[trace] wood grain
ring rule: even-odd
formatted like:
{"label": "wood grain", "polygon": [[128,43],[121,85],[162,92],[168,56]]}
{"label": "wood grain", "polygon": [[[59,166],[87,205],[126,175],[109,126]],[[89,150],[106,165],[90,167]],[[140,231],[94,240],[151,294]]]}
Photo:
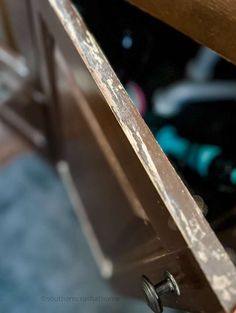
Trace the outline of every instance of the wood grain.
{"label": "wood grain", "polygon": [[172,26],[190,37],[196,41],[216,51],[222,56],[235,64],[236,64],[236,39],[235,35],[236,23],[236,2],[232,0],[154,0],[127,0],[132,4],[145,11],[155,17]]}

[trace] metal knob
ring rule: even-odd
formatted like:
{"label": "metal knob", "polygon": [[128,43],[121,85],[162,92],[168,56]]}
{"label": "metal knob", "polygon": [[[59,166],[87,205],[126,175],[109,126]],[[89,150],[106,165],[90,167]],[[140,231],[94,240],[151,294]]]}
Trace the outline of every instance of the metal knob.
{"label": "metal knob", "polygon": [[163,311],[163,306],[161,301],[161,297],[167,294],[174,293],[177,295],[180,295],[180,291],[178,286],[173,276],[168,272],[166,272],[165,275],[165,279],[159,283],[155,285],[154,286],[146,276],[142,276],[142,288],[148,305],[152,310],[153,312],[158,313],[162,313]]}

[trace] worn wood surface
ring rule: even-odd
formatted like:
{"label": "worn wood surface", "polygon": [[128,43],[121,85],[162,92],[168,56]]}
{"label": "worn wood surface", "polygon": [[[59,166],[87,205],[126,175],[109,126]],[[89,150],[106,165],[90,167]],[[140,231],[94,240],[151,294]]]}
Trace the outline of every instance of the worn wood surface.
{"label": "worn wood surface", "polygon": [[129,2],[180,31],[189,36],[196,41],[216,51],[225,58],[236,64],[236,40],[235,36],[236,22],[236,2],[233,0],[155,0],[128,0]]}
{"label": "worn wood surface", "polygon": [[[51,103],[54,96],[56,107],[52,110],[60,117],[57,121],[59,130],[64,139],[61,146],[62,154],[67,160],[76,187],[80,195],[88,217],[105,257],[111,261],[112,267],[110,274],[116,286],[120,286],[123,292],[138,296],[140,287],[140,275],[146,274],[154,281],[160,281],[165,270],[169,270],[175,277],[180,286],[181,294],[179,298],[168,298],[165,304],[195,312],[231,312],[236,303],[236,272],[234,267],[197,205],[156,142],[153,136],[127,95],[99,47],[78,13],[68,0],[34,0],[34,11],[41,50],[41,66],[39,70],[46,95]],[[58,53],[62,59],[58,63]],[[68,95],[73,98],[68,102]]]}

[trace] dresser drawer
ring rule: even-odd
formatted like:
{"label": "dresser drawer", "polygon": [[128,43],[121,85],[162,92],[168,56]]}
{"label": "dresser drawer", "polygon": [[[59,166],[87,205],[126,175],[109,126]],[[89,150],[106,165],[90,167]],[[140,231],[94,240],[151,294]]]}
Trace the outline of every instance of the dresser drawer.
{"label": "dresser drawer", "polygon": [[148,127],[133,104],[92,34],[88,29],[79,13],[69,0],[42,0],[31,2],[31,11],[37,44],[32,47],[37,62],[31,63],[40,80],[49,108],[51,148],[57,166],[85,231],[93,253],[103,276],[111,281],[115,288],[124,294],[142,298],[141,287],[142,274],[148,277],[155,283],[160,281],[166,272],[172,273],[181,295],[171,294],[163,298],[163,305],[194,312],[231,312],[236,304],[236,271],[234,266],[188,190],[165,155]]}

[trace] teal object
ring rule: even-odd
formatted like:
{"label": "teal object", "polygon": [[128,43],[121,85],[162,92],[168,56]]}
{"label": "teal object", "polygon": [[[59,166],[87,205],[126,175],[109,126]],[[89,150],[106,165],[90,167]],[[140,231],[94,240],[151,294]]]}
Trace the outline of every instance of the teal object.
{"label": "teal object", "polygon": [[[213,160],[220,155],[222,151],[220,147],[213,145],[203,145],[192,143],[188,140],[178,135],[177,131],[174,127],[170,126],[166,126],[157,133],[156,138],[161,147],[166,154],[172,156],[181,161],[183,161],[191,168],[197,172],[200,176],[205,177],[208,175],[210,166]],[[236,169],[232,179],[235,180],[236,185]]]}
{"label": "teal object", "polygon": [[197,154],[198,154],[196,160],[196,169],[199,174],[204,177],[205,176],[207,176],[209,172],[209,168],[213,160],[221,154],[222,152],[221,148],[217,146],[211,145],[199,145],[198,151]]}
{"label": "teal object", "polygon": [[236,185],[236,168],[234,169],[233,169],[230,175],[230,180],[233,185]]}
{"label": "teal object", "polygon": [[156,139],[161,147],[165,153],[173,156],[177,158],[178,159],[183,159],[185,158],[188,151],[190,145],[189,141],[185,139],[178,136],[175,128],[171,126],[166,126],[159,131],[156,136]]}

